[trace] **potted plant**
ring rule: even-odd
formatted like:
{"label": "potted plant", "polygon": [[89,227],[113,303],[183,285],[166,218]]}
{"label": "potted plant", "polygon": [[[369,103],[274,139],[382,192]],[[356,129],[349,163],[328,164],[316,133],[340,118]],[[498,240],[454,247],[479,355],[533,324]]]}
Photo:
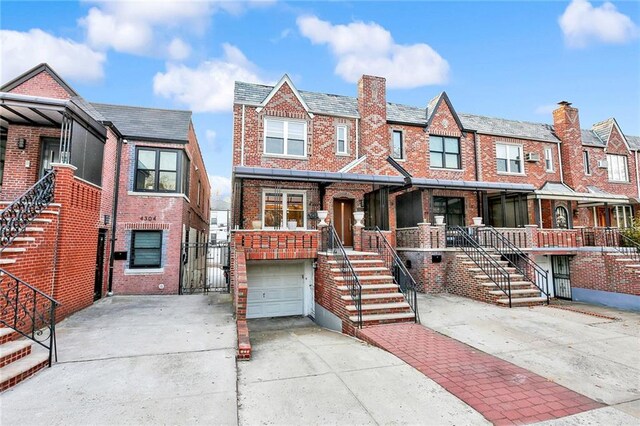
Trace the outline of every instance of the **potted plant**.
{"label": "potted plant", "polygon": [[362,222],[362,221],[364,218],[364,211],[355,211],[353,214],[356,221],[355,226],[362,227],[364,226]]}
{"label": "potted plant", "polygon": [[482,224],[483,218],[481,217],[474,217],[472,218],[474,226],[481,226]]}
{"label": "potted plant", "polygon": [[318,226],[326,226],[328,225],[325,221],[328,215],[328,211],[326,210],[318,210],[317,212],[318,218],[320,219],[320,223],[319,221]]}
{"label": "potted plant", "polygon": [[434,217],[436,226],[437,225],[444,225],[444,220],[445,216],[443,215],[435,215]]}

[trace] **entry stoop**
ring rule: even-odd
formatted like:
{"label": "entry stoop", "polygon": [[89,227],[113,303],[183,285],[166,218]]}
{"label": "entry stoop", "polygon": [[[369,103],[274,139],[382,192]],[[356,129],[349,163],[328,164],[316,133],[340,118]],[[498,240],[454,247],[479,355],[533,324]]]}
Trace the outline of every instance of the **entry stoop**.
{"label": "entry stoop", "polygon": [[7,390],[24,380],[32,376],[42,369],[47,367],[49,362],[49,355],[48,351],[43,349],[26,339],[22,338],[20,334],[8,328],[0,328],[0,392]]}

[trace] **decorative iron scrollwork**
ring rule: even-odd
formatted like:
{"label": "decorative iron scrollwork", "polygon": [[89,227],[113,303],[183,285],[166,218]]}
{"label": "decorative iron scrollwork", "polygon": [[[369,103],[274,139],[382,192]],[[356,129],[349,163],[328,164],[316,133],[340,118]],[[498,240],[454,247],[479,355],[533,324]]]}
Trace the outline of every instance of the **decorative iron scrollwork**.
{"label": "decorative iron scrollwork", "polygon": [[55,171],[52,170],[13,202],[6,207],[0,214],[0,251],[11,244],[15,238],[19,236],[33,221],[54,199],[55,179]]}

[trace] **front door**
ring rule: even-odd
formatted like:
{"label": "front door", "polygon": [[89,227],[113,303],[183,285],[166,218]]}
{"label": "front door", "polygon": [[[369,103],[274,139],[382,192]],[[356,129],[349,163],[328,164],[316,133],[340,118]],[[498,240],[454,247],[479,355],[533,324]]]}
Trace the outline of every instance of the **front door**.
{"label": "front door", "polygon": [[552,260],[552,268],[554,289],[555,297],[563,299],[571,300],[572,297],[571,292],[569,258],[568,256],[551,256]]}
{"label": "front door", "polygon": [[345,247],[353,247],[352,219],[353,217],[353,200],[347,199],[334,199],[333,211],[334,213],[334,226],[338,236]]}
{"label": "front door", "polygon": [[97,249],[95,271],[94,294],[94,301],[100,299],[102,295],[102,285],[103,281],[104,261],[105,245],[106,237],[106,229],[100,229],[99,231]]}
{"label": "front door", "polygon": [[49,138],[44,138],[42,141],[42,155],[40,165],[40,177],[43,177],[48,171],[52,169],[51,164],[60,162],[60,143],[59,139]]}

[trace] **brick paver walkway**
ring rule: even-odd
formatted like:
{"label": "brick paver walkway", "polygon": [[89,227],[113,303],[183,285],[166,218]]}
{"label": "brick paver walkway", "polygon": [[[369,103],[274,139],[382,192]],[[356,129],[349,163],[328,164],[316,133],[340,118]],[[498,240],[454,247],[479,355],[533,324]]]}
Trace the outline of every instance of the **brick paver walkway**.
{"label": "brick paver walkway", "polygon": [[394,354],[439,384],[473,408],[494,424],[525,424],[562,417],[601,407],[601,404],[520,367],[473,348],[456,340],[440,334],[421,325],[405,323],[368,327],[358,331],[359,337]]}

